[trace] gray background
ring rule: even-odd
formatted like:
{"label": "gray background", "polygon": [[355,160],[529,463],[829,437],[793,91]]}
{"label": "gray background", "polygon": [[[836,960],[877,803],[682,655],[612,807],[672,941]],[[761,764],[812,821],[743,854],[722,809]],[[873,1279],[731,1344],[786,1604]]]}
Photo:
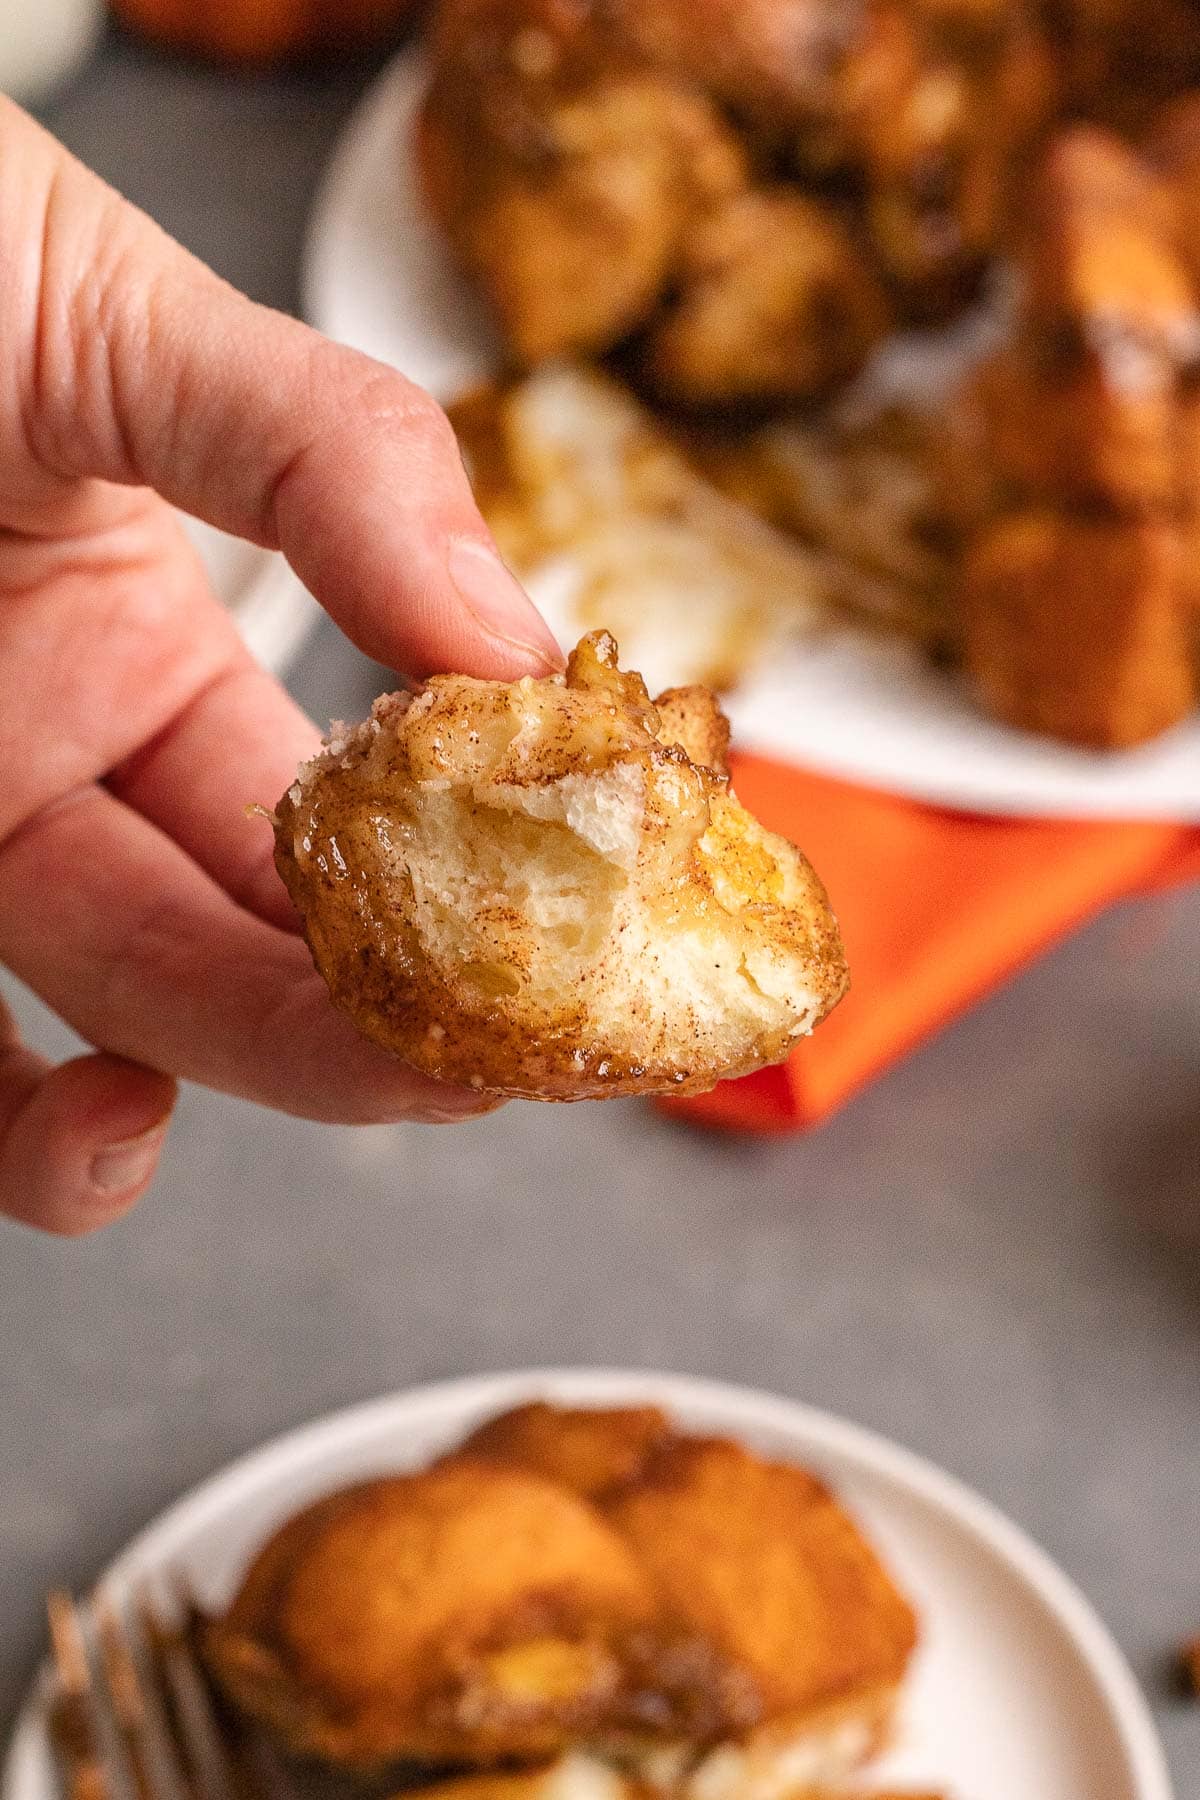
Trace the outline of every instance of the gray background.
{"label": "gray background", "polygon": [[[134,1217],[95,1240],[64,1245],[0,1223],[0,1724],[8,1720],[40,1645],[40,1596],[51,1581],[85,1582],[130,1533],[185,1487],[268,1435],[331,1407],[428,1377],[539,1362],[655,1365],[752,1382],[835,1409],[907,1442],[983,1490],[1037,1537],[1087,1591],[1126,1649],[1158,1712],[1182,1800],[1200,1800],[1200,1710],[1172,1696],[1166,1657],[1181,1635],[1200,1632],[1200,1062],[1200,891],[1113,913],[1025,974],[808,1139],[763,1146],[692,1135],[637,1105],[510,1109],[466,1128],[339,1130],[294,1123],[200,1091],[185,1094],[156,1191]],[[227,276],[261,299],[294,309],[306,207],[325,156],[369,72],[249,83],[176,68],[114,41],[46,116],[67,143]],[[317,716],[355,716],[386,681],[325,625],[295,674],[295,690]],[[53,1049],[67,1040],[30,1002],[18,1003],[28,1030]]]}

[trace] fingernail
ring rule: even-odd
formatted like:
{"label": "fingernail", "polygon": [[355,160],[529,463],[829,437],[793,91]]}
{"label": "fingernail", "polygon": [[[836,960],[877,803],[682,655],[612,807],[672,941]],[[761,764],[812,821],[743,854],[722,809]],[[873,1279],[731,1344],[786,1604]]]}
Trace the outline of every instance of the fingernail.
{"label": "fingernail", "polygon": [[502,1097],[497,1096],[479,1100],[475,1104],[456,1110],[428,1107],[422,1110],[417,1119],[418,1123],[438,1126],[462,1124],[494,1112],[506,1103]]}
{"label": "fingernail", "polygon": [[146,1181],[152,1172],[166,1133],[166,1122],[160,1122],[137,1137],[107,1146],[96,1154],[91,1165],[90,1177],[92,1186],[102,1195],[111,1196],[128,1192]]}
{"label": "fingernail", "polygon": [[452,538],[447,555],[447,571],[463,603],[486,631],[525,652],[550,669],[559,670],[565,665],[563,655],[554,637],[525,592],[494,551],[478,539]]}

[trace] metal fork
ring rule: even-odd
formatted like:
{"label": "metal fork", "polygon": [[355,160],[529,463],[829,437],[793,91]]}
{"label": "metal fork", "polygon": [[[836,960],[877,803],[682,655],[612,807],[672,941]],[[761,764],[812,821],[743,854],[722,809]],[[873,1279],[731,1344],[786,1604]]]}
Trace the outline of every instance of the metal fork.
{"label": "metal fork", "polygon": [[80,1605],[59,1589],[47,1601],[53,1664],[49,1726],[65,1800],[262,1800],[261,1788],[219,1721],[206,1680],[197,1663],[187,1606],[178,1625],[167,1625],[142,1594],[126,1599],[102,1592],[88,1605]]}

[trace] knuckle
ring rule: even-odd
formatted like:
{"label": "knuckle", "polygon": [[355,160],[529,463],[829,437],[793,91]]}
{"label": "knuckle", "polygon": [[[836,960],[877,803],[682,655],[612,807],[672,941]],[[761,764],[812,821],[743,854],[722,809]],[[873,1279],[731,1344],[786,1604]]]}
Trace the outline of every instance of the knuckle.
{"label": "knuckle", "polygon": [[136,370],[144,362],[145,321],[152,317],[152,305],[130,309],[124,303],[132,260],[128,208],[115,196],[100,190],[84,213],[69,175],[58,169],[50,182],[44,202],[45,215],[34,324],[31,333],[31,381],[25,433],[39,467],[60,478],[76,476],[85,467],[121,480],[132,472],[130,446],[123,431],[116,399],[126,364]]}
{"label": "knuckle", "polygon": [[453,433],[443,410],[427,392],[392,368],[340,346],[323,342],[315,349],[316,377],[341,428],[368,436],[374,432],[394,435],[398,430],[416,439],[454,442]]}

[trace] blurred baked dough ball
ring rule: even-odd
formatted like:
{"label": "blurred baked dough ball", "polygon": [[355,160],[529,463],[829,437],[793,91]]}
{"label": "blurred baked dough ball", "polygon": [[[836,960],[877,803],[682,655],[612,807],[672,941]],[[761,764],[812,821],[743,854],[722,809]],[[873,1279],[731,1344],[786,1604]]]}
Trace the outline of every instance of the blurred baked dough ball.
{"label": "blurred baked dough ball", "polygon": [[812,1712],[833,1699],[852,1705],[870,1736],[859,1754],[878,1748],[918,1637],[915,1615],[879,1557],[834,1495],[813,1474],[722,1439],[680,1436],[667,1441],[628,1485],[614,1489],[603,1510],[650,1573],[670,1614],[715,1649],[728,1669],[738,1675],[761,1726],[738,1745],[719,1746],[689,1781],[691,1795],[742,1800],[749,1794],[786,1792],[778,1764],[761,1790],[743,1780],[737,1761],[767,1765],[793,1732],[801,1744]]}
{"label": "blurred baked dough ball", "polygon": [[1094,749],[1122,749],[1150,740],[1188,716],[1200,698],[1194,654],[1196,612],[1181,533],[1170,521],[1106,518],[1031,508],[1001,519],[980,534],[970,548],[961,576],[960,603],[965,673],[989,711],[1014,726]]}
{"label": "blurred baked dough ball", "polygon": [[619,48],[594,20],[588,7],[566,7],[553,0],[451,0],[436,11],[432,26],[432,81],[419,119],[416,146],[426,196],[453,248],[482,291],[516,360],[527,365],[569,353],[605,350],[640,326],[657,303],[693,221],[745,180],[745,157],[735,136],[702,94],[674,84]]}
{"label": "blurred baked dough ball", "polygon": [[866,236],[907,317],[930,319],[953,314],[971,299],[988,258],[1005,248],[1030,154],[1053,111],[1057,83],[1044,39],[1025,0],[889,0],[866,8],[839,77],[840,136],[845,162],[861,179]]}
{"label": "blurred baked dough ball", "polygon": [[[431,77],[417,133],[420,160],[431,209],[487,300],[518,363],[605,351],[655,323],[684,287],[682,314],[662,329],[672,339],[663,372],[694,403],[806,397],[855,372],[883,326],[880,279],[906,317],[949,315],[972,299],[985,260],[1001,246],[1025,153],[1049,115],[1054,89],[1045,43],[1021,0],[510,0],[439,0],[431,28]],[[835,355],[834,310],[814,310],[814,298],[833,290],[846,345]],[[843,235],[841,205],[855,214],[860,248],[855,252]],[[715,356],[711,393],[702,380],[710,344]],[[775,190],[781,181],[795,199],[789,214]],[[763,286],[771,299],[761,319],[754,303]],[[760,235],[769,222],[782,241]]]}
{"label": "blurred baked dough ball", "polygon": [[649,340],[648,370],[657,389],[677,400],[702,406],[801,401],[818,397],[857,374],[890,326],[889,310],[880,284],[864,254],[834,210],[780,186],[742,193],[711,213],[691,234],[675,273],[676,297]]}
{"label": "blurred baked dough ball", "polygon": [[533,1400],[487,1420],[467,1437],[457,1454],[472,1459],[524,1467],[592,1501],[640,1476],[652,1456],[671,1436],[671,1425],[662,1410],[652,1404],[622,1408],[565,1408],[542,1401]]}
{"label": "blurred baked dough ball", "polygon": [[725,721],[708,689],[674,689],[652,706],[639,676],[619,672],[612,637],[598,632],[580,642],[564,676],[506,684],[452,676],[433,677],[416,696],[392,695],[377,703],[370,720],[338,739],[302,770],[276,811],[276,860],[333,998],[367,1035],[431,1076],[502,1095],[558,1100],[642,1093],[698,1091],[783,1058],[840,998],[848,980],[837,928],[820,883],[800,851],[753,820],[729,789]]}
{"label": "blurred baked dough ball", "polygon": [[1066,129],[1049,145],[1029,189],[1020,252],[1020,296],[1010,340],[970,376],[960,404],[975,416],[981,471],[1003,496],[1139,514],[1194,510],[1198,489],[1196,376],[1200,366],[1200,316],[1193,279],[1174,234],[1167,188],[1129,148],[1104,130],[1078,126]]}
{"label": "blurred baked dough ball", "polygon": [[860,43],[869,8],[860,0],[618,0],[613,12],[614,26],[653,63],[709,94],[758,140],[790,151],[805,167],[820,170],[847,162],[845,72]]}
{"label": "blurred baked dough ball", "polygon": [[579,1498],[528,1472],[463,1461],[424,1472],[375,1480],[342,1491],[300,1512],[269,1539],[251,1566],[227,1615],[208,1628],[207,1659],[225,1691],[242,1711],[294,1751],[364,1771],[405,1759],[428,1763],[491,1763],[546,1757],[615,1723],[626,1703],[623,1646],[630,1635],[651,1630],[658,1612],[653,1588],[619,1535]]}

